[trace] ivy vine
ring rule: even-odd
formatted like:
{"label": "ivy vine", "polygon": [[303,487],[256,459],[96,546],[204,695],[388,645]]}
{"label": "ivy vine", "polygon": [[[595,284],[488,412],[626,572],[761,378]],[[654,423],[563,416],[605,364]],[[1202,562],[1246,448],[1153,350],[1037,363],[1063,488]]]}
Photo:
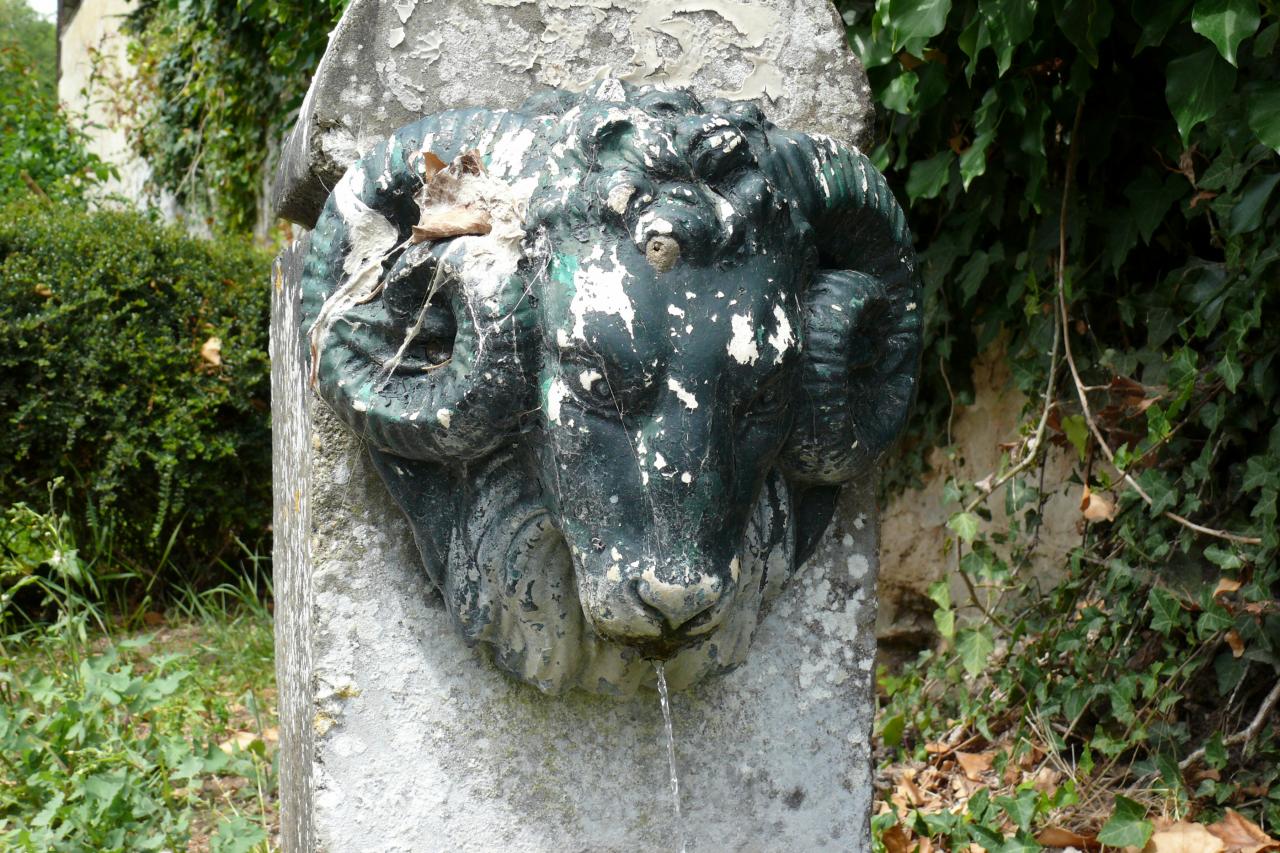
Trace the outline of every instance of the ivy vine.
{"label": "ivy vine", "polygon": [[[1280,577],[1277,496],[1280,492],[1280,161],[1280,7],[1272,0],[856,0],[842,4],[851,44],[862,57],[881,108],[874,157],[907,202],[918,240],[928,303],[924,380],[904,459],[889,473],[891,490],[920,482],[931,447],[948,447],[947,423],[974,395],[971,364],[980,353],[1001,346],[1028,410],[1019,430],[998,469],[978,481],[947,480],[951,564],[968,600],[955,600],[946,581],[931,588],[942,644],[884,683],[889,695],[882,732],[901,755],[924,758],[924,743],[957,720],[994,742],[999,730],[1018,729],[1060,753],[1084,781],[1163,788],[1184,810],[1234,804],[1280,823],[1280,793],[1259,799],[1242,792],[1280,788],[1280,731],[1272,718],[1280,693]],[[1046,448],[1055,444],[1076,453],[1082,534],[1053,590],[1038,590],[1027,573],[1039,543]],[[990,508],[997,500],[1007,512],[997,521]]]}
{"label": "ivy vine", "polygon": [[293,123],[309,83],[347,1],[257,0],[142,0],[128,20],[131,60],[138,70],[139,112],[131,123],[134,147],[151,166],[155,186],[171,193],[188,210],[205,216],[214,231],[243,232],[271,219],[261,210],[273,152]]}

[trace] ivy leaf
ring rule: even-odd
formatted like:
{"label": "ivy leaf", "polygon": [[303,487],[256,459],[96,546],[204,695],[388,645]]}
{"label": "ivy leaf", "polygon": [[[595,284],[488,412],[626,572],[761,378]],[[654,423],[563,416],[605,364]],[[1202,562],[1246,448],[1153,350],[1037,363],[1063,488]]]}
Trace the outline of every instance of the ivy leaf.
{"label": "ivy leaf", "polygon": [[892,80],[883,90],[880,95],[881,104],[887,109],[906,115],[910,114],[914,105],[918,80],[918,76],[913,71],[904,71]]}
{"label": "ivy leaf", "polygon": [[1125,189],[1125,194],[1132,204],[1131,212],[1143,242],[1149,245],[1152,234],[1164,218],[1170,206],[1188,190],[1188,184],[1179,176],[1164,180],[1151,170],[1144,170],[1135,181]]}
{"label": "ivy leaf", "polygon": [[1243,377],[1243,368],[1238,359],[1229,349],[1217,366],[1217,371],[1223,380],[1227,388],[1231,393],[1235,393],[1239,383]]}
{"label": "ivy leaf", "polygon": [[1191,0],[1134,0],[1132,10],[1134,20],[1142,23],[1142,32],[1133,51],[1134,57],[1147,47],[1156,46],[1162,43],[1169,30],[1180,20]]}
{"label": "ivy leaf", "polygon": [[1230,211],[1230,223],[1229,234],[1234,237],[1255,230],[1262,224],[1264,211],[1271,195],[1280,179],[1280,172],[1267,175],[1258,175],[1244,189],[1239,196],[1240,200]]}
{"label": "ivy leaf", "polygon": [[1248,125],[1262,143],[1280,153],[1280,87],[1257,91],[1250,96],[1248,102]]}
{"label": "ivy leaf", "polygon": [[972,512],[960,512],[953,515],[947,523],[948,527],[954,531],[961,540],[967,544],[971,544],[976,536],[979,528],[979,518]]}
{"label": "ivy leaf", "polygon": [[1239,43],[1256,32],[1261,20],[1256,0],[1197,0],[1192,13],[1192,29],[1212,42],[1224,59],[1233,65],[1237,64],[1236,54]]}
{"label": "ivy leaf", "polygon": [[953,639],[955,634],[955,611],[952,609],[942,609],[940,608],[934,611],[933,616],[934,621],[940,636],[947,640]]}
{"label": "ivy leaf", "polygon": [[1148,594],[1148,602],[1152,611],[1151,628],[1166,636],[1174,629],[1180,627],[1182,623],[1182,610],[1180,604],[1176,598],[1163,588],[1153,586]]}
{"label": "ivy leaf", "polygon": [[884,8],[883,22],[893,34],[893,42],[895,51],[911,40],[931,38],[943,32],[947,15],[951,7],[951,0],[890,0]]}
{"label": "ivy leaf", "polygon": [[906,185],[907,196],[913,201],[920,199],[936,197],[949,180],[950,168],[955,156],[951,150],[947,149],[926,160],[916,162],[912,164]]}
{"label": "ivy leaf", "polygon": [[905,717],[901,714],[896,714],[885,719],[881,728],[881,736],[885,744],[890,747],[895,747],[901,744],[906,722]]}
{"label": "ivy leaf", "polygon": [[1037,7],[1037,3],[1026,0],[979,0],[978,12],[985,22],[997,57],[998,75],[1003,76],[1010,67],[1014,50],[1032,35]]}
{"label": "ivy leaf", "polygon": [[1229,97],[1236,81],[1236,70],[1220,58],[1215,48],[1209,47],[1190,55],[1171,61],[1166,68],[1166,100],[1177,123],[1182,142],[1186,147],[1191,132],[1198,124],[1212,117]]}
{"label": "ivy leaf", "polygon": [[994,643],[989,633],[984,628],[975,628],[961,631],[956,647],[965,670],[972,677],[979,675],[986,667],[994,648]]}
{"label": "ivy leaf", "polygon": [[1077,451],[1080,461],[1084,461],[1086,457],[1089,429],[1083,415],[1073,415],[1061,418],[1061,426],[1067,439]]}
{"label": "ivy leaf", "polygon": [[1141,848],[1145,846],[1154,830],[1153,824],[1145,820],[1145,807],[1139,803],[1121,796],[1117,796],[1114,813],[1098,834],[1097,839],[1100,844],[1116,847],[1132,847]]}
{"label": "ivy leaf", "polygon": [[1054,0],[1053,6],[1055,19],[1063,33],[1075,45],[1091,67],[1098,68],[1098,46],[1110,32],[1113,13],[1111,0]]}

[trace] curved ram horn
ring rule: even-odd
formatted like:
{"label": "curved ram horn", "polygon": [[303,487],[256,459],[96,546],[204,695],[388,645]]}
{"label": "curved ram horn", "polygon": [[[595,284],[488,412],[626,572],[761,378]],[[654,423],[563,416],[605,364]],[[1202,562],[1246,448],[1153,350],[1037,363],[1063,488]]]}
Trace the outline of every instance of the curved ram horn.
{"label": "curved ram horn", "polygon": [[921,287],[906,220],[884,179],[866,157],[827,138],[773,131],[768,135],[784,169],[775,179],[791,189],[793,212],[811,225],[818,254],[818,268],[806,294],[804,308],[805,358],[796,426],[783,453],[783,465],[799,482],[835,485],[871,468],[903,428],[915,393],[922,347]]}
{"label": "curved ram horn", "polygon": [[[410,459],[457,461],[473,459],[494,450],[514,429],[534,390],[528,362],[534,351],[534,314],[524,294],[525,276],[517,271],[518,251],[507,262],[468,264],[462,239],[410,245],[411,230],[420,217],[416,197],[424,185],[424,150],[448,162],[467,150],[501,149],[505,140],[531,137],[528,126],[538,120],[507,111],[457,110],[431,116],[400,130],[351,167],[330,196],[312,234],[312,245],[303,273],[303,320],[311,335],[312,380],[319,393],[345,424],[377,448]],[[523,167],[524,156],[506,163],[494,156],[494,178],[514,178]]]}

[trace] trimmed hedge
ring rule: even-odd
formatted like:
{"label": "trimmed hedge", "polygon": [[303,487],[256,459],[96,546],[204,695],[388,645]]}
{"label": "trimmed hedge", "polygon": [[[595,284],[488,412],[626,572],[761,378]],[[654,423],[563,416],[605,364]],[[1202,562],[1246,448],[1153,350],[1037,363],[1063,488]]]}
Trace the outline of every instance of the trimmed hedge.
{"label": "trimmed hedge", "polygon": [[230,555],[236,536],[253,546],[268,532],[271,503],[268,340],[270,259],[247,240],[200,241],[132,212],[86,212],[71,207],[26,203],[0,208],[0,503],[48,504],[47,483],[64,477],[79,544],[103,552],[87,555],[150,574],[160,570],[166,547],[189,579]]}

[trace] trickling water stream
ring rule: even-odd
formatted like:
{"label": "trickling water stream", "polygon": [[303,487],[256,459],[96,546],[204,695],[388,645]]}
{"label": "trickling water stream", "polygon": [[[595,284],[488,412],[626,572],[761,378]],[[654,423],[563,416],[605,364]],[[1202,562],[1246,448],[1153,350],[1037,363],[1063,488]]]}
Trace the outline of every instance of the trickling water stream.
{"label": "trickling water stream", "polygon": [[670,701],[664,666],[662,661],[654,661],[661,707],[664,719],[669,767],[670,784],[674,805],[674,815],[680,853],[688,853],[683,820],[678,773],[677,768]]}

